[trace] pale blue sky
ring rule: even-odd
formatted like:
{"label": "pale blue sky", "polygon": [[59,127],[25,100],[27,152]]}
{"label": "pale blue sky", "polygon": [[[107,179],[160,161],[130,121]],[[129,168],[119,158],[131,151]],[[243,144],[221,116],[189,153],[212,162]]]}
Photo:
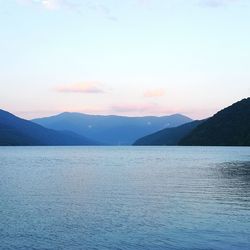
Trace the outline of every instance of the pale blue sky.
{"label": "pale blue sky", "polygon": [[162,115],[176,113],[182,113],[194,118],[204,118],[234,102],[250,95],[250,0],[130,0],[126,1],[110,0],[7,0],[0,0],[0,107],[21,116],[28,118],[50,115],[65,111],[72,111],[102,114],[140,115]]}

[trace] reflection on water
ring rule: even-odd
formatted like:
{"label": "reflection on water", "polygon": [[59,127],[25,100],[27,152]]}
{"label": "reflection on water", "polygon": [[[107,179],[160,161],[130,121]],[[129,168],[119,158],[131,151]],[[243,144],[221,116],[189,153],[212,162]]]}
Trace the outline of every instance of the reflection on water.
{"label": "reflection on water", "polygon": [[218,194],[221,194],[221,198],[233,205],[238,209],[250,209],[250,161],[236,161],[232,162],[225,162],[217,164],[213,170],[218,176],[218,178],[216,178],[216,182],[215,186]]}
{"label": "reflection on water", "polygon": [[0,248],[5,249],[144,249],[181,249],[250,250],[249,230],[250,226],[250,148],[196,147],[67,147],[3,148],[0,151]]}
{"label": "reflection on water", "polygon": [[226,179],[235,179],[246,184],[250,185],[250,161],[238,161],[234,162],[227,162],[219,164],[218,163],[218,168],[219,168],[222,175]]}

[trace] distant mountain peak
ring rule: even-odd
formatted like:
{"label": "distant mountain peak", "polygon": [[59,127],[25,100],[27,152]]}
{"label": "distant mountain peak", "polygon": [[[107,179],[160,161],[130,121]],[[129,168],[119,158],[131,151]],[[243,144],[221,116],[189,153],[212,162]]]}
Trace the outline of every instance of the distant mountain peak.
{"label": "distant mountain peak", "polygon": [[42,145],[61,145],[59,146],[68,145],[92,145],[97,144],[93,141],[92,141],[85,137],[72,132],[65,131],[61,131],[61,132],[46,128],[40,125],[24,119],[18,117],[4,110],[0,110],[0,145],[9,145],[18,146],[16,145],[24,146],[29,145],[33,146]]}

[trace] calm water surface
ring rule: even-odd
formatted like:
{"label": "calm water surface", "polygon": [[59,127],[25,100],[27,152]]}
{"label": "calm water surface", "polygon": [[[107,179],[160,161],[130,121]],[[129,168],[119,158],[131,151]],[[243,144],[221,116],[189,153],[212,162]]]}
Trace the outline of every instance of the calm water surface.
{"label": "calm water surface", "polygon": [[250,250],[250,148],[196,147],[0,147],[0,249],[7,249],[117,249],[155,250],[162,249],[197,249]]}

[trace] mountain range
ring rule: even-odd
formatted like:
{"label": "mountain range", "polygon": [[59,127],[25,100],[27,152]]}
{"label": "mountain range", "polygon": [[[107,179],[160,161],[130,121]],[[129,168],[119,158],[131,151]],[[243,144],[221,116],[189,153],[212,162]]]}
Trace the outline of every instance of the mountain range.
{"label": "mountain range", "polygon": [[52,146],[99,145],[172,145],[195,146],[250,146],[250,98],[246,98],[220,111],[213,116],[207,119],[199,121],[193,121],[188,117],[178,114],[168,116],[156,117],[152,116],[138,117],[89,115],[78,113],[64,113],[51,117],[36,119],[29,121],[18,117],[4,110],[0,110],[0,146],[7,145],[12,145],[39,146],[37,145]]}
{"label": "mountain range", "polygon": [[70,130],[80,135],[87,136],[93,140],[105,145],[131,145],[139,138],[165,128],[175,127],[186,123],[192,121],[190,118],[180,114],[176,114],[168,116],[157,117],[153,116],[139,117],[132,117],[109,115],[106,116],[102,115],[90,115],[79,113],[74,113],[66,112],[58,115],[44,118],[35,119],[31,121],[47,128],[60,131],[63,130]]}
{"label": "mountain range", "polygon": [[41,145],[48,146],[59,146],[66,145],[70,146],[77,145],[96,145],[97,143],[85,137],[81,136],[69,131],[57,131],[50,129],[45,128],[39,125],[29,121],[20,118],[10,113],[0,109],[0,145],[2,146],[7,145],[12,146],[10,145],[16,146],[20,145],[25,146],[37,146]]}

